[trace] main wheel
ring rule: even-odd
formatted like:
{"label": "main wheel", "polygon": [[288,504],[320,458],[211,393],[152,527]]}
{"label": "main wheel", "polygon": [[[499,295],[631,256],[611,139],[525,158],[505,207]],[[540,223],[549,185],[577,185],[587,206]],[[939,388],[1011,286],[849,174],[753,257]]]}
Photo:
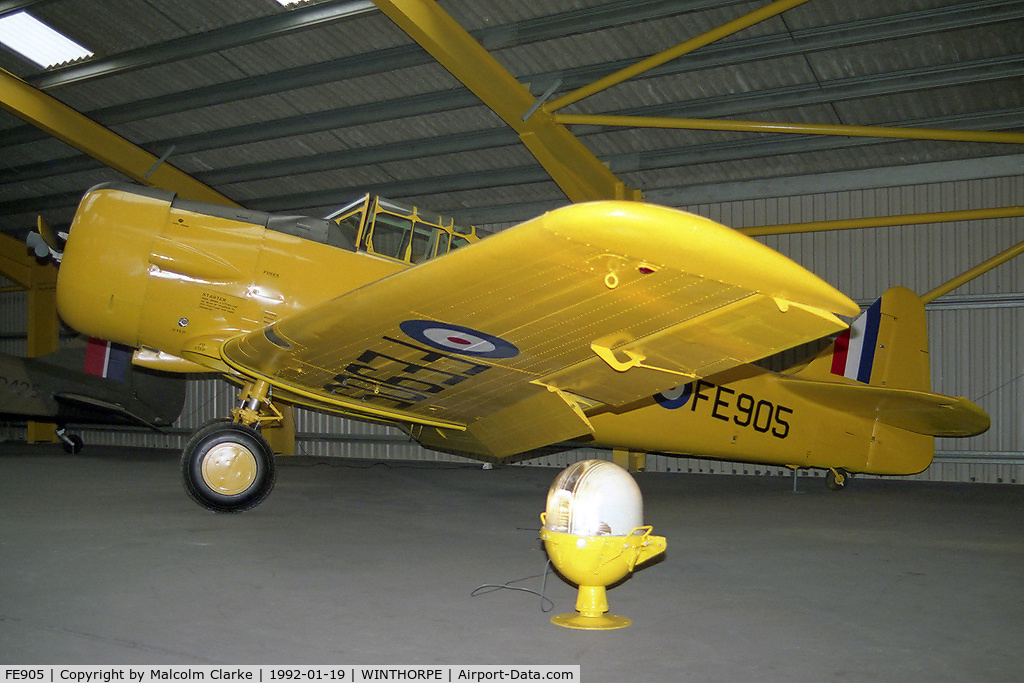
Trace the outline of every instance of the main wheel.
{"label": "main wheel", "polygon": [[182,453],[182,467],[185,489],[192,499],[200,505],[216,512],[238,512],[250,509],[262,502],[272,490],[276,475],[272,451],[266,440],[253,428],[237,423],[217,421],[200,428],[187,443]]}
{"label": "main wheel", "polygon": [[844,489],[849,479],[849,474],[841,468],[834,468],[836,469],[831,469],[826,472],[826,484],[829,489],[833,491],[838,491]]}

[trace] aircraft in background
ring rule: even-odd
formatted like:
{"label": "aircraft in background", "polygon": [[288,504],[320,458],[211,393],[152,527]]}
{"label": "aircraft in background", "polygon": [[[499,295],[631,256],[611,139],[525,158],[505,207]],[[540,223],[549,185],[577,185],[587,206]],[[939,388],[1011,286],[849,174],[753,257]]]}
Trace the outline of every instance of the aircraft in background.
{"label": "aircraft in background", "polygon": [[[368,195],[325,219],[279,215],[177,199],[171,192],[111,183],[89,190],[80,204],[63,250],[57,288],[58,312],[76,330],[135,348],[134,364],[170,372],[215,372],[244,387],[231,418],[199,428],[183,450],[185,488],[200,505],[219,511],[238,511],[258,505],[274,486],[274,456],[258,428],[280,421],[277,401],[401,427],[424,446],[490,462],[511,461],[558,443],[826,469],[829,486],[841,488],[848,473],[913,474],[929,467],[936,436],[980,434],[990,418],[969,400],[931,393],[923,302],[907,289],[891,289],[862,315],[856,303],[797,264],[749,237],[699,216],[639,202],[606,201],[569,205],[479,241],[470,227]],[[838,332],[836,341],[812,360],[780,374],[750,363]]]}
{"label": "aircraft in background", "polygon": [[185,399],[185,381],[183,377],[131,367],[132,349],[97,339],[76,339],[59,350],[41,357],[25,358],[0,354],[0,416],[52,421],[57,424],[57,435],[68,453],[78,453],[85,443],[79,435],[68,431],[68,424],[100,424],[137,423],[156,429],[171,425],[180,414]]}

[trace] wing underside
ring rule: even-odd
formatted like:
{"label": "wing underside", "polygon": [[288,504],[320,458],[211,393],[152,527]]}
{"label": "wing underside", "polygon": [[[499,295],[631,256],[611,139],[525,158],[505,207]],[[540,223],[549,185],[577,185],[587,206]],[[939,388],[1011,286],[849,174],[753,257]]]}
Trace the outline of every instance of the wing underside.
{"label": "wing underside", "polygon": [[411,268],[226,343],[221,352],[224,361],[242,374],[265,379],[280,389],[343,412],[429,428],[472,445],[477,451],[499,458],[591,432],[585,412],[599,405],[622,406],[695,377],[713,374],[845,328],[836,314],[853,315],[859,310],[853,302],[798,265],[757,242],[706,219],[663,207],[627,202],[597,202],[566,207],[439,258]]}

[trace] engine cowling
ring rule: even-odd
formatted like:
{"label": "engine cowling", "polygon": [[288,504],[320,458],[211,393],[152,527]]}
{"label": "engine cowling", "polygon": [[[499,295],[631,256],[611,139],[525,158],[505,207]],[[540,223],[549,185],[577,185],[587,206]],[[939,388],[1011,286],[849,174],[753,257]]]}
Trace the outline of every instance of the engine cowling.
{"label": "engine cowling", "polygon": [[[58,276],[57,310],[66,323],[82,333],[137,348],[144,347],[183,358],[197,353],[216,361],[223,340],[273,323],[287,315],[391,273],[401,267],[331,243],[327,222],[322,219],[272,216],[263,212],[176,199],[174,193],[124,184],[108,184],[95,187],[83,197],[70,228]],[[323,233],[322,241],[307,237]]]}

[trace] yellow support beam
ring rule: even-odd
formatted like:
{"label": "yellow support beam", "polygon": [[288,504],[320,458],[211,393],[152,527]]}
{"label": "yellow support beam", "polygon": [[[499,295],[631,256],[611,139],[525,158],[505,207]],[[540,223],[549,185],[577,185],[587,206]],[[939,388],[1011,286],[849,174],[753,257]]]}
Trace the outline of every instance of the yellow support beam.
{"label": "yellow support beam", "polygon": [[520,138],[572,202],[602,199],[640,199],[639,191],[628,188],[568,130],[554,121],[543,109],[536,110],[525,121],[523,116],[534,107],[536,101],[532,94],[449,15],[432,0],[374,0],[376,6],[429,53],[519,134]]}
{"label": "yellow support beam", "polygon": [[721,39],[775,16],[804,3],[810,0],[778,0],[755,11],[726,23],[701,35],[688,40],[670,49],[652,56],[552,101],[542,108],[551,113],[671,61]]}
{"label": "yellow support beam", "polygon": [[184,198],[233,206],[237,204],[215,190],[167,163],[159,163],[160,159],[131,142],[6,71],[0,69],[0,106],[20,118],[142,184],[172,191]]}
{"label": "yellow support beam", "polygon": [[[59,321],[56,310],[56,268],[51,266],[47,268],[40,267],[27,295],[27,357],[34,357],[46,355],[57,351],[59,343]],[[54,442],[58,440],[55,423],[30,420],[27,423],[27,439],[28,443],[45,442]]]}
{"label": "yellow support beam", "polygon": [[[59,323],[57,314],[55,293],[57,270],[52,262],[41,262],[34,258],[24,243],[4,233],[0,233],[0,273],[17,283],[18,287],[27,291],[27,356],[32,357],[45,355],[57,351],[59,340]],[[55,431],[56,424],[29,420],[27,424],[27,440],[31,443],[43,441],[48,442],[58,441]]]}
{"label": "yellow support beam", "polygon": [[564,125],[580,125],[720,131],[864,137],[1015,144],[1024,144],[1024,133],[895,127],[772,122],[714,119],[700,119],[607,115],[577,115],[555,114],[553,120]]}
{"label": "yellow support beam", "polygon": [[643,452],[636,452],[623,449],[613,449],[613,462],[623,468],[630,472],[641,472],[645,471],[647,454]]}
{"label": "yellow support beam", "polygon": [[[41,266],[30,254],[26,244],[0,231],[0,274],[11,280],[21,289],[30,289],[36,276],[36,268]],[[50,269],[55,271],[55,266],[49,265]]]}
{"label": "yellow support beam", "polygon": [[[838,230],[889,227],[1019,217],[1024,216],[1024,205],[983,209],[925,213],[869,218],[811,222],[737,229],[748,236],[759,236],[783,234],[794,234]],[[1019,255],[1024,253],[1024,241],[998,254],[921,296],[924,303],[929,303]]]}
{"label": "yellow support beam", "polygon": [[27,310],[27,357],[36,357],[55,352],[58,347],[59,324],[56,309],[56,274],[52,269],[48,272],[41,270],[28,291]]}
{"label": "yellow support beam", "polygon": [[929,303],[989,271],[1024,252],[1024,241],[994,256],[971,269],[921,296],[924,303]]}
{"label": "yellow support beam", "polygon": [[0,233],[0,273],[13,281],[21,288],[28,291],[27,355],[31,357],[47,354],[57,350],[59,326],[56,312],[55,293],[57,274],[56,266],[50,261],[43,262],[36,259],[24,243],[4,233]]}
{"label": "yellow support beam", "polygon": [[1024,206],[1011,206],[982,209],[897,215],[892,216],[785,224],[759,227],[739,228],[738,231],[749,236],[758,236],[818,232],[853,229],[890,227],[974,220],[994,219],[1024,216]]}

